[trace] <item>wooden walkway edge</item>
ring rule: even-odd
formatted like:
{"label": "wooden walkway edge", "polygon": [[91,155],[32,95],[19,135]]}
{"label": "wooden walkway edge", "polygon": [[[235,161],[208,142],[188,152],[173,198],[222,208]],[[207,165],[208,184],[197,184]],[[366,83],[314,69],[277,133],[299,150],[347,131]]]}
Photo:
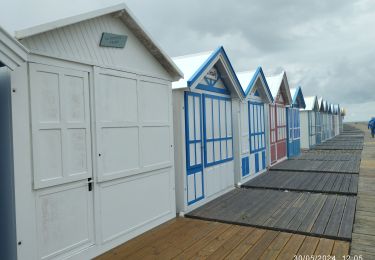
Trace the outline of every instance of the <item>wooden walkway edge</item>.
{"label": "wooden walkway edge", "polygon": [[362,153],[362,159],[360,167],[358,192],[357,201],[357,205],[353,230],[351,249],[351,255],[362,255],[364,259],[375,259],[375,139],[371,138],[369,131],[365,124],[356,124],[355,126],[365,132],[364,149]]}

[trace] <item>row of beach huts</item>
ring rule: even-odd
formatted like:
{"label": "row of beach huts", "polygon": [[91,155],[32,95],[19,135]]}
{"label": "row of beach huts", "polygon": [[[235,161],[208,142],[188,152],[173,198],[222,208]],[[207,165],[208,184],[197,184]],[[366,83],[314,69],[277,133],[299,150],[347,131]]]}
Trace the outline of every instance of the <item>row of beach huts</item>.
{"label": "row of beach huts", "polygon": [[13,35],[0,28],[0,147],[1,151],[0,198],[0,259],[90,259],[180,214],[184,214],[237,187],[282,161],[299,155],[301,149],[309,149],[337,135],[342,131],[344,112],[343,108],[317,96],[304,97],[302,87],[290,88],[286,72],[267,77],[260,66],[255,71],[235,72],[223,47],[210,52],[171,58],[154,42],[125,5],[122,4],[18,31]]}

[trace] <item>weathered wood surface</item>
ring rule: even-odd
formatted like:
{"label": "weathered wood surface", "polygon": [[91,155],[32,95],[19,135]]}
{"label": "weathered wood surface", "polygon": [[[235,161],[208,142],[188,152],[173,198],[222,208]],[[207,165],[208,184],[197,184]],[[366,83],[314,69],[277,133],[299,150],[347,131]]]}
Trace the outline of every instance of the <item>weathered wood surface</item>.
{"label": "weathered wood surface", "polygon": [[364,259],[375,259],[375,139],[372,138],[365,124],[356,124],[355,127],[365,132],[364,147],[362,154],[362,159],[360,167],[358,192],[354,226],[353,231],[351,249],[351,255],[362,255]]}
{"label": "weathered wood surface", "polygon": [[331,161],[309,160],[287,160],[272,167],[270,170],[285,171],[313,172],[339,173],[355,174],[359,174],[359,169],[360,161]]}
{"label": "weathered wood surface", "polygon": [[301,172],[293,171],[295,172],[283,171],[269,171],[243,184],[242,187],[248,188],[269,189],[279,190],[300,191],[319,193],[353,195],[357,195],[358,179],[358,174],[344,174],[332,173],[310,172]]}
{"label": "weathered wood surface", "polygon": [[350,240],[355,208],[356,198],[352,196],[306,193],[308,192],[286,192],[274,190],[248,189],[237,189],[232,196],[221,197],[187,214],[188,217],[206,220],[264,228],[279,231],[283,231],[301,234],[344,240]]}
{"label": "weathered wood surface", "polygon": [[349,242],[328,239],[254,228],[214,222],[190,219],[177,218],[137,237],[124,244],[119,246],[96,258],[96,260],[144,259],[246,259],[259,259],[270,260],[275,259],[286,260],[293,259],[293,255],[334,255],[338,259],[343,259],[342,257],[348,254],[349,248]]}

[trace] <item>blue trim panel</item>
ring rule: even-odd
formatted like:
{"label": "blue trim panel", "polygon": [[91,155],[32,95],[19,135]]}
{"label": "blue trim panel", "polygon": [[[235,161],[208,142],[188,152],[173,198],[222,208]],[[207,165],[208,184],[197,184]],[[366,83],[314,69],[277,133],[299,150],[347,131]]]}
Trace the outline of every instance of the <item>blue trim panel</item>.
{"label": "blue trim panel", "polygon": [[230,95],[230,91],[227,89],[215,88],[217,87],[202,84],[198,84],[196,88],[199,89],[212,92],[223,94]]}
{"label": "blue trim panel", "polygon": [[[186,175],[186,179],[187,205],[190,205],[204,198],[204,185],[203,162],[202,150],[201,153],[200,164],[191,165],[190,158],[190,144],[194,144],[194,157],[196,163],[197,161],[197,150],[196,144],[201,144],[200,147],[202,147],[202,121],[200,121],[199,130],[200,128],[200,136],[197,136],[196,116],[195,112],[196,100],[197,97],[199,100],[200,115],[202,113],[201,109],[202,107],[201,94],[197,93],[189,92],[185,91],[184,95],[185,119],[185,132],[186,154],[186,168],[187,170]],[[189,123],[190,122],[189,117],[189,104],[188,100],[189,96],[193,96],[193,121],[194,127],[193,125],[194,133],[193,140],[190,140]],[[189,178],[190,174],[194,176],[194,199],[189,201]],[[201,196],[197,197],[197,187],[196,176],[197,172],[201,174],[201,186],[200,188],[202,192]]]}
{"label": "blue trim panel", "polygon": [[266,90],[270,99],[271,103],[275,102],[274,101],[274,99],[270,90],[265,76],[261,66],[259,66],[253,76],[251,80],[244,93],[245,95],[245,97],[249,94],[254,86],[255,83],[257,78],[258,78],[258,75],[260,75],[266,87]]}
{"label": "blue trim panel", "polygon": [[[302,89],[299,85],[298,87],[292,98],[292,107],[299,108],[305,108],[306,106],[303,94],[302,91]],[[299,101],[298,99],[299,96]],[[297,102],[300,101],[302,102]]]}
{"label": "blue trim panel", "polygon": [[[231,131],[232,135],[228,137],[227,128],[228,119],[225,117],[226,130],[225,137],[214,138],[215,134],[215,130],[214,125],[215,120],[219,120],[219,136],[221,136],[220,113],[220,101],[225,101],[225,102],[229,101],[231,104],[231,99],[227,97],[224,97],[207,94],[202,94],[203,106],[203,131],[204,153],[204,166],[207,167],[227,162],[233,160],[233,130]],[[212,101],[211,105],[212,133],[212,138],[207,138],[207,129],[206,124],[207,126],[206,113],[206,99],[211,99]],[[212,143],[213,151],[212,158],[212,162],[208,162],[207,147],[208,143]],[[213,101],[214,99],[218,100],[218,114],[219,118],[214,119],[213,108]],[[215,142],[220,142],[220,159],[216,161],[215,158]],[[226,151],[225,153],[221,151],[221,146],[222,148],[221,142],[225,141],[226,145]],[[228,152],[230,148],[232,156],[228,158]],[[228,140],[230,140],[232,144],[231,147],[228,147]],[[226,110],[226,104],[225,107],[225,115],[227,115]],[[226,159],[222,159],[224,154]],[[231,123],[231,127],[233,127],[232,122]]]}
{"label": "blue trim panel", "polygon": [[190,78],[187,82],[188,87],[191,87],[198,79],[207,68],[213,61],[218,55],[222,54],[223,57],[230,69],[230,71],[229,71],[232,75],[237,84],[237,88],[242,95],[245,96],[245,94],[243,90],[231,63],[223,47],[219,46],[209,57],[197,70]]}

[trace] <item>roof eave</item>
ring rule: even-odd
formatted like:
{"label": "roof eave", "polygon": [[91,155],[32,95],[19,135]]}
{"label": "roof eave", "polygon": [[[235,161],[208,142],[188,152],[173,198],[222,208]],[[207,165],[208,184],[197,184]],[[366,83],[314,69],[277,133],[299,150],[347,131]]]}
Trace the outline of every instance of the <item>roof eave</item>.
{"label": "roof eave", "polygon": [[183,74],[177,66],[171,59],[156,43],[141,25],[128,8],[125,3],[115,5],[90,12],[66,18],[56,21],[14,32],[17,39],[21,39],[70,25],[105,15],[118,12],[118,16],[132,31],[135,35],[146,47],[170,75],[173,80],[176,81],[181,78],[183,78]]}
{"label": "roof eave", "polygon": [[8,67],[9,69],[13,70],[24,62],[27,61],[28,51],[24,46],[0,26],[0,59],[1,63]]}

